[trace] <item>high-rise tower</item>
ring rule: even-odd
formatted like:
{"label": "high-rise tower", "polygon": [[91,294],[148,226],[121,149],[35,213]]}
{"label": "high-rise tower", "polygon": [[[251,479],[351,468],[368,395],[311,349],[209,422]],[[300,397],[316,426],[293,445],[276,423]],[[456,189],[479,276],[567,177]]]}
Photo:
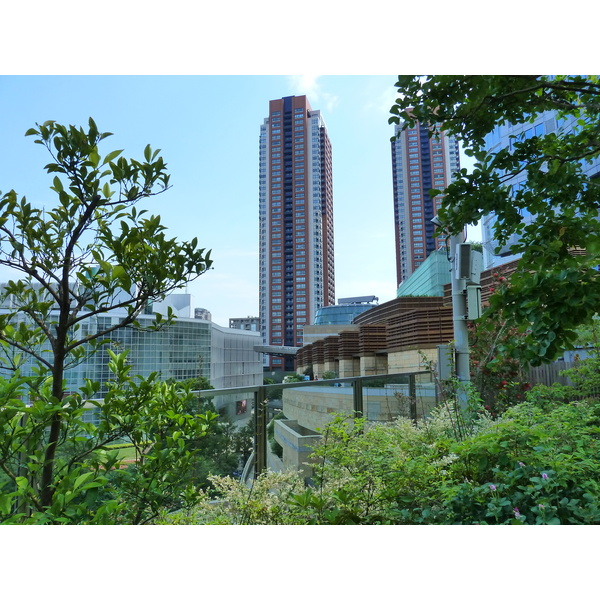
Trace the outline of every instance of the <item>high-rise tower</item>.
{"label": "high-rise tower", "polygon": [[[274,346],[301,346],[303,342],[303,329],[306,324],[312,324],[317,308],[335,303],[332,162],[331,146],[323,117],[318,110],[312,110],[306,96],[291,96],[269,102],[269,115],[261,126],[259,172],[260,271],[260,314],[263,343]],[[272,356],[266,366],[276,370],[294,370],[294,359],[290,356]]]}
{"label": "high-rise tower", "polygon": [[431,222],[441,205],[441,196],[431,197],[428,192],[431,188],[442,190],[451,182],[453,173],[459,169],[459,150],[457,141],[438,129],[435,136],[429,137],[430,128],[417,122],[413,127],[402,131],[402,122],[395,127],[396,138],[392,142],[392,155],[397,281],[398,286],[404,282],[422,263],[432,251],[438,249],[443,240],[434,237],[435,227]]}

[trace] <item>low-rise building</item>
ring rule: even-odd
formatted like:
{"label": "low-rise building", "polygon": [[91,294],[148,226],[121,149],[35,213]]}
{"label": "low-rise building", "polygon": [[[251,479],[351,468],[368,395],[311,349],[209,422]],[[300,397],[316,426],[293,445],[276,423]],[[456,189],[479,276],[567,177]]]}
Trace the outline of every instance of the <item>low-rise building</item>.
{"label": "low-rise building", "polygon": [[[146,377],[155,371],[161,380],[183,381],[200,377],[206,378],[214,388],[228,388],[261,385],[263,380],[261,355],[254,351],[254,346],[261,340],[259,332],[241,330],[222,327],[210,321],[193,317],[193,297],[188,294],[171,294],[162,302],[153,305],[137,318],[139,327],[128,326],[117,328],[99,339],[110,341],[95,352],[90,351],[84,360],[71,365],[65,373],[67,389],[76,390],[83,386],[86,379],[103,384],[111,378],[107,348],[117,352],[128,351],[127,359],[131,367],[131,375]],[[100,316],[95,315],[81,321],[79,330],[73,334],[83,338],[100,330],[107,330],[116,325],[127,315],[125,309],[115,309]],[[249,419],[252,397],[250,393],[214,399],[215,408],[236,420]],[[166,314],[170,307],[175,314],[177,319],[171,324],[158,330],[150,329],[156,313]],[[11,355],[16,353],[11,347],[1,347],[8,363],[0,363],[0,373],[9,369]],[[26,375],[33,373],[36,362],[32,357],[21,366],[21,374]],[[5,312],[11,309],[11,298],[7,297],[0,310]],[[27,322],[27,317],[20,313],[15,319]],[[102,386],[97,396],[101,400],[105,393]]]}

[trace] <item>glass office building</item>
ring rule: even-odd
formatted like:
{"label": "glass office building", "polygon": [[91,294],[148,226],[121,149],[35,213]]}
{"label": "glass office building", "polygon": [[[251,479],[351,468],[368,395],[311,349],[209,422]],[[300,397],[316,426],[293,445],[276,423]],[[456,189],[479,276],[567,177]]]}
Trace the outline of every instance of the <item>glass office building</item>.
{"label": "glass office building", "polygon": [[[119,328],[99,338],[108,342],[94,352],[90,352],[83,362],[70,366],[65,373],[67,390],[76,390],[83,386],[86,378],[103,384],[113,377],[108,365],[110,359],[107,349],[117,353],[128,351],[127,359],[131,367],[130,375],[146,377],[157,371],[161,380],[172,380],[182,381],[199,377],[206,377],[214,388],[223,388],[261,385],[263,375],[261,355],[253,349],[260,341],[260,334],[256,332],[221,327],[209,321],[179,315],[191,313],[191,298],[185,294],[175,294],[153,307],[156,311],[166,313],[166,306],[174,307],[178,317],[172,324],[157,331],[148,329],[154,319],[153,313],[138,316],[139,327],[128,326]],[[105,330],[118,324],[125,316],[125,312],[116,310],[101,316],[93,316],[82,321],[77,336],[81,339],[100,330]],[[234,416],[241,414],[230,406],[243,398],[223,396],[221,401],[226,404],[214,406]],[[6,363],[0,363],[0,371],[8,372],[9,366],[17,353],[10,347],[1,347]],[[32,374],[36,362],[30,358],[21,368],[22,375]],[[102,384],[97,398],[101,399],[106,392]],[[27,322],[23,314],[15,320]],[[49,345],[41,350],[51,350]],[[4,309],[8,309],[10,297]]]}
{"label": "glass office building", "polygon": [[[512,146],[515,141],[550,134],[570,133],[577,125],[576,117],[558,118],[556,111],[548,111],[541,114],[532,122],[513,124],[507,122],[497,127],[485,137],[485,147],[488,152],[497,152],[505,148],[512,150]],[[518,258],[521,254],[514,254],[510,251],[510,247],[518,242],[519,238],[518,234],[513,234],[503,246],[499,246],[494,237],[494,225],[497,219],[495,213],[489,213],[482,218],[482,237],[484,252],[484,269],[494,268]],[[527,172],[523,170],[505,183],[514,190],[526,186]],[[583,172],[589,176],[600,172],[600,157],[596,157],[590,162],[582,162]],[[531,222],[534,217],[524,208],[521,212],[521,216],[525,225]]]}
{"label": "glass office building", "polygon": [[338,304],[320,308],[317,311],[314,322],[314,326],[323,325],[348,325],[352,323],[355,317],[372,308],[377,305],[377,297],[371,296],[372,297],[339,299]]}

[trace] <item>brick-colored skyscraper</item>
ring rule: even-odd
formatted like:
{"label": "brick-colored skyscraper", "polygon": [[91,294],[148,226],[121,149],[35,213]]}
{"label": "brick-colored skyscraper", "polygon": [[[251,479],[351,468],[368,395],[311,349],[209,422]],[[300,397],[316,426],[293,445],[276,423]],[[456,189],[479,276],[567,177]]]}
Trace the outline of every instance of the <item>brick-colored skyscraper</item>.
{"label": "brick-colored skyscraper", "polygon": [[441,131],[437,131],[439,136],[429,137],[429,128],[417,122],[413,128],[401,132],[401,124],[396,126],[395,130],[397,137],[392,142],[392,155],[397,281],[398,286],[405,281],[422,263],[431,252],[443,244],[443,239],[434,237],[435,226],[431,222],[441,204],[441,196],[436,196],[433,200],[429,194],[430,189],[444,189],[452,181],[452,174],[459,169],[459,153],[458,142]]}
{"label": "brick-colored skyscraper", "polygon": [[[318,110],[312,110],[306,96],[291,96],[269,102],[269,115],[261,126],[260,137],[259,204],[260,239],[260,314],[263,343],[274,346],[302,346],[304,325],[312,324],[317,308],[335,303],[332,162],[331,146],[323,117]],[[274,370],[294,370],[294,359],[290,356],[271,356],[267,365]]]}

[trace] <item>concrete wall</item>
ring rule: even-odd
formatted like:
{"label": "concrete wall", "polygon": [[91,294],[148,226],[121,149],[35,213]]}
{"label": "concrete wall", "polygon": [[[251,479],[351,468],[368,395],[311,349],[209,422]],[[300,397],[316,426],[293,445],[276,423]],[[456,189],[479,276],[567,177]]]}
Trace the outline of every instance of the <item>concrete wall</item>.
{"label": "concrete wall", "polygon": [[360,326],[356,325],[347,324],[343,325],[306,325],[303,330],[303,344],[307,345],[330,336],[339,335],[340,332],[345,331],[359,331]]}
{"label": "concrete wall", "polygon": [[313,373],[320,379],[324,378],[323,377],[323,373],[325,372],[325,367],[324,363],[317,363],[313,362]]}
{"label": "concrete wall", "polygon": [[[296,422],[301,426],[313,432],[322,432],[329,422],[333,420],[335,413],[349,415],[353,413],[353,387],[314,387],[308,388],[294,388],[283,390],[283,412],[287,418]],[[389,384],[382,388],[363,387],[363,404],[368,421],[389,421],[400,416],[410,417],[410,402],[407,398],[410,389],[407,384]],[[417,382],[417,396],[415,404],[417,418],[421,418],[430,412],[436,403],[434,383],[429,382]]]}
{"label": "concrete wall", "polygon": [[388,359],[388,373],[392,374],[413,372],[426,370],[421,353],[425,355],[430,360],[437,361],[437,347],[421,349],[405,350],[394,352],[389,352],[387,357]]}
{"label": "concrete wall", "polygon": [[321,436],[312,431],[308,430],[300,425],[294,420],[275,420],[274,433],[276,441],[282,446],[283,450],[282,470],[295,469],[305,478],[312,476],[312,470],[308,463],[311,462],[309,457],[313,451],[313,447],[317,445],[321,440]]}
{"label": "concrete wall", "polygon": [[283,412],[288,419],[296,421],[302,426],[315,432],[325,427],[333,418],[333,413],[351,414],[353,410],[353,395],[351,387],[314,387],[308,388],[297,388],[285,389],[283,393]]}
{"label": "concrete wall", "polygon": [[388,359],[387,355],[376,355],[372,356],[360,356],[360,370],[359,375],[361,376],[380,375],[388,373]]}

